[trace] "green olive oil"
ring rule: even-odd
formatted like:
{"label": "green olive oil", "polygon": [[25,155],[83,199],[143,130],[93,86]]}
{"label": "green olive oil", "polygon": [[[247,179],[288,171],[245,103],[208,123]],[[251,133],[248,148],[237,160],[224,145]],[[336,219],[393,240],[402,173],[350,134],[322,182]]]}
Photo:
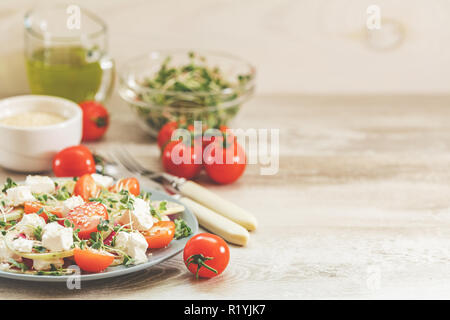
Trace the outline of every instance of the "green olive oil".
{"label": "green olive oil", "polygon": [[92,59],[92,52],[84,48],[76,46],[68,46],[66,47],[55,47],[39,49],[32,54],[30,58],[27,58],[27,70],[30,89],[33,94],[41,94],[58,96],[66,98],[78,103],[87,100],[93,100],[100,87],[102,76],[102,70],[99,61]]}

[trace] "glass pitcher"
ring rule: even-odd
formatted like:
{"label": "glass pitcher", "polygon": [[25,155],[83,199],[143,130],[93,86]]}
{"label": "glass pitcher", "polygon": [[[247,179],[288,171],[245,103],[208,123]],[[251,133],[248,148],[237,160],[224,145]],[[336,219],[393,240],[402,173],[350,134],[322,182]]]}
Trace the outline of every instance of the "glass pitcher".
{"label": "glass pitcher", "polygon": [[86,10],[74,5],[54,5],[40,7],[30,10],[25,16],[25,53],[27,72],[30,89],[33,94],[39,94],[52,95],[66,98],[78,103],[87,100],[95,100],[103,102],[109,97],[113,89],[115,76],[115,63],[107,54],[107,26],[100,18]]}

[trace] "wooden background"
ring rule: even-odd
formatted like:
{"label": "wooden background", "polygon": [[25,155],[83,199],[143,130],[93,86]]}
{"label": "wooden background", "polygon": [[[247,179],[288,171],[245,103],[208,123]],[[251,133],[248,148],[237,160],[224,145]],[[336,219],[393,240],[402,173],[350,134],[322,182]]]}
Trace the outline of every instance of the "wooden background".
{"label": "wooden background", "polygon": [[[221,49],[241,55],[254,62],[259,70],[257,96],[244,106],[235,127],[280,129],[280,170],[275,176],[261,176],[257,165],[249,166],[243,178],[231,186],[210,186],[214,191],[252,211],[260,220],[260,228],[252,234],[249,246],[245,248],[232,247],[230,265],[223,275],[208,281],[195,281],[186,271],[179,256],[148,270],[116,279],[82,283],[81,290],[69,290],[63,285],[45,285],[0,279],[0,298],[150,299],[217,298],[260,299],[333,298],[449,298],[449,224],[450,98],[448,94],[449,63],[448,1],[378,1],[386,17],[401,23],[405,37],[399,45],[388,50],[379,50],[368,45],[364,29],[365,10],[370,1],[269,1],[265,0],[229,1],[138,1],[78,1],[101,14],[110,26],[111,53],[120,65],[125,59],[154,48],[181,47]],[[23,13],[32,1],[6,1],[0,3],[1,38],[9,44],[0,48],[0,95],[5,96],[27,92],[21,54],[22,46],[21,21]],[[145,165],[158,170],[158,151],[153,141],[137,128],[127,106],[115,94],[108,105],[112,113],[112,127],[103,141],[89,146],[97,150],[119,143],[126,143]],[[24,176],[0,170],[0,180],[9,175],[19,179]]]}

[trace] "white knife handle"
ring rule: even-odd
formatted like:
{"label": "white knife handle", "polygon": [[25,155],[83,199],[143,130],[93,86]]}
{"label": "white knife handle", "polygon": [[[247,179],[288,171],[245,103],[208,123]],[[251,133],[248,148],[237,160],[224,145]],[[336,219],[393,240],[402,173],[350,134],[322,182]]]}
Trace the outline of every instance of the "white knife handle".
{"label": "white knife handle", "polygon": [[198,220],[200,225],[212,232],[220,236],[227,241],[234,244],[245,246],[248,242],[250,236],[247,230],[241,226],[226,218],[201,205],[188,198],[181,197],[180,201],[192,210],[196,216]]}
{"label": "white knife handle", "polygon": [[200,185],[192,181],[186,181],[178,188],[181,194],[194,200],[242,226],[251,231],[257,229],[257,220],[252,214],[229,201],[224,199]]}

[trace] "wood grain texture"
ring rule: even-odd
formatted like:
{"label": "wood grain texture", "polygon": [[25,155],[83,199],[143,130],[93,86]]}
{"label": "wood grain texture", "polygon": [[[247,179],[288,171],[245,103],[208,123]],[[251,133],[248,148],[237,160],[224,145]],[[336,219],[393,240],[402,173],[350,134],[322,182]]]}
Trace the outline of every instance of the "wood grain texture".
{"label": "wood grain texture", "polygon": [[[259,229],[252,234],[247,248],[231,247],[231,264],[223,275],[208,281],[195,281],[186,271],[180,255],[156,267],[120,278],[82,283],[81,290],[68,290],[64,284],[40,284],[0,279],[0,299],[26,298],[37,299],[90,299],[192,299],[235,298],[244,299],[349,298],[450,298],[447,286],[450,276],[448,267],[450,242],[450,183],[450,97],[372,97],[258,96],[245,106],[235,127],[280,128],[280,171],[275,176],[261,176],[257,165],[249,166],[243,178],[233,185],[219,186],[208,184],[204,177],[199,180],[224,197],[233,201],[256,214],[260,223]],[[113,114],[113,124],[104,141],[89,146],[100,151],[113,144],[126,142],[142,163],[153,169],[160,169],[156,144],[134,126],[133,116],[116,97],[110,103]],[[0,179],[10,175],[18,179],[24,178],[20,175],[0,170]]]}

